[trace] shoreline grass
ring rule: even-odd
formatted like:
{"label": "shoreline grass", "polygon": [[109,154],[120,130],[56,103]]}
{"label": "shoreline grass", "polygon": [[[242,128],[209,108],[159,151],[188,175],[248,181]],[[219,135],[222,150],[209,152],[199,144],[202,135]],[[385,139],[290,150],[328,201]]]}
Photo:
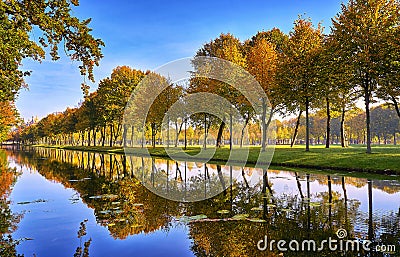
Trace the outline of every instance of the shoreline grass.
{"label": "shoreline grass", "polygon": [[[304,168],[309,169],[367,173],[385,175],[400,175],[400,147],[392,146],[374,146],[372,154],[365,154],[365,146],[352,146],[345,148],[335,145],[328,149],[321,145],[311,147],[310,152],[305,152],[303,145],[292,147],[284,145],[276,145],[273,157],[271,149],[264,153],[260,153],[260,147],[236,148],[234,152],[240,155],[241,151],[245,154],[248,150],[247,166],[255,166],[259,157],[261,160],[261,164],[268,164],[272,156],[271,166],[294,168]],[[201,147],[197,146],[193,147],[188,147],[186,151],[179,147],[177,148],[171,147],[167,149],[163,147],[159,146],[155,148],[149,147],[146,148],[151,156],[163,158],[173,158],[178,160],[197,161],[209,161],[215,163],[225,163],[229,159],[230,151],[228,147],[217,148],[211,147],[206,151],[201,151]],[[41,147],[95,152],[121,154],[125,153],[123,147],[81,146],[65,146],[33,145],[33,147]],[[138,147],[127,147],[127,153],[134,155],[146,155],[145,149]],[[209,153],[212,159],[206,158]],[[235,164],[234,160],[229,164]]]}

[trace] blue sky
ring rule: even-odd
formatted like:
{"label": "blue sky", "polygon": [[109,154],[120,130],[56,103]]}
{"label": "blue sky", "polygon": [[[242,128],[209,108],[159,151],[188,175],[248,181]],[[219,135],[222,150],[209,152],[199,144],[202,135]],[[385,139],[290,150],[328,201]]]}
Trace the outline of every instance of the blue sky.
{"label": "blue sky", "polygon": [[[330,30],[331,20],[340,10],[341,0],[283,0],[279,1],[273,0],[249,1],[239,0],[221,1],[217,0],[191,1],[163,1],[81,0],[79,7],[73,9],[73,14],[82,19],[92,18],[91,26],[93,30],[92,34],[105,42],[106,46],[103,50],[104,56],[99,67],[95,67],[95,75],[96,83],[90,85],[94,91],[99,80],[110,75],[113,68],[120,65],[128,65],[135,69],[151,70],[173,60],[193,56],[197,50],[205,43],[217,37],[222,33],[231,33],[243,41],[260,31],[277,27],[287,33],[291,30],[294,20],[301,14],[311,18],[314,23],[322,22],[327,34]],[[23,118],[29,119],[33,116],[43,117],[49,113],[57,111],[62,111],[67,107],[75,107],[82,98],[82,92],[79,86],[83,80],[79,73],[78,67],[79,63],[70,61],[67,57],[63,56],[55,63],[49,57],[41,63],[25,60],[23,68],[34,72],[26,80],[29,85],[29,90],[22,90],[16,104]],[[32,39],[39,36],[32,33]]]}

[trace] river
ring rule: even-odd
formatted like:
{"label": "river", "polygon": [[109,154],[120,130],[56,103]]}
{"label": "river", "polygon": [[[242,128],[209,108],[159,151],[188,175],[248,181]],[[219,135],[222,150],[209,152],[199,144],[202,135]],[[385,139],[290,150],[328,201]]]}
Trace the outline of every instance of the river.
{"label": "river", "polygon": [[[0,222],[3,239],[0,245],[5,256],[16,256],[16,253],[35,257],[110,256],[283,256],[378,256],[400,256],[400,182],[398,177],[392,176],[382,180],[361,178],[336,174],[322,174],[305,170],[297,171],[287,171],[283,169],[264,170],[250,167],[236,167],[213,164],[189,162],[178,162],[163,159],[40,148],[28,148],[23,150],[11,149],[0,149],[3,169],[0,174],[1,211]],[[338,241],[336,250],[320,243],[330,238]],[[360,249],[346,248],[346,240],[356,240],[361,245]],[[316,249],[302,249],[304,240],[316,241]],[[198,175],[205,180],[191,184]],[[169,200],[162,196],[164,192],[172,195]],[[278,249],[278,240],[287,243]],[[175,197],[180,197],[181,201],[175,201]]]}

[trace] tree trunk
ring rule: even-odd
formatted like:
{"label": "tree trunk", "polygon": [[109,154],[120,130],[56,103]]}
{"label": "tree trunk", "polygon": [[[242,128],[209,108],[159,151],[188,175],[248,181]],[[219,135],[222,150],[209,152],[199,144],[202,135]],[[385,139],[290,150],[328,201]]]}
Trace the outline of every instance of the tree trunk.
{"label": "tree trunk", "polygon": [[345,113],[346,111],[344,106],[342,109],[341,122],[340,126],[341,140],[341,145],[343,148],[347,147],[345,134],[345,130],[344,126],[345,122]]}
{"label": "tree trunk", "polygon": [[169,132],[170,127],[169,124],[170,120],[169,119],[169,115],[167,115],[167,148],[169,148],[169,141],[170,143]]}
{"label": "tree trunk", "polygon": [[113,145],[113,124],[110,124],[110,141],[109,144],[111,148]]}
{"label": "tree trunk", "polygon": [[208,134],[207,127],[207,115],[208,114],[204,113],[204,143],[203,148],[206,149],[207,147],[207,132]]}
{"label": "tree trunk", "polygon": [[123,145],[125,147],[127,147],[127,141],[126,143],[127,139],[126,141],[127,137],[127,125],[123,125],[123,137],[122,135]]}
{"label": "tree trunk", "polygon": [[180,125],[178,129],[178,123],[177,121],[175,122],[176,132],[175,147],[177,147],[179,142],[179,136],[182,130],[183,125],[185,121],[183,121]]}
{"label": "tree trunk", "polygon": [[243,127],[241,131],[240,147],[241,149],[243,145],[243,141],[245,129],[247,126],[250,119],[250,115],[248,114],[246,117],[244,126]]}
{"label": "tree trunk", "polygon": [[230,135],[230,150],[232,150],[233,144],[233,127],[232,114],[230,114],[230,129],[229,127]]}
{"label": "tree trunk", "polygon": [[308,152],[310,150],[309,147],[309,141],[310,137],[309,139],[310,134],[309,119],[309,99],[310,98],[306,97],[305,110],[306,108],[306,151]]}
{"label": "tree trunk", "polygon": [[[178,145],[179,137],[180,129],[178,132],[178,123],[176,119],[175,124],[175,133],[176,131],[175,140],[174,147],[177,147]],[[183,122],[181,125],[181,129],[182,127]]]}
{"label": "tree trunk", "polygon": [[266,100],[264,97],[262,100],[262,109],[263,107],[262,116],[262,152],[265,152],[266,150],[266,120],[265,122],[266,116]]}
{"label": "tree trunk", "polygon": [[300,110],[299,115],[297,119],[296,125],[294,133],[291,144],[291,146],[292,148],[295,143],[297,137],[299,125],[300,125],[300,121],[302,113],[302,110]]}
{"label": "tree trunk", "polygon": [[[274,108],[271,108],[270,114],[267,121],[265,125],[265,135],[267,136],[267,132],[270,125],[272,121],[274,110],[275,112]],[[267,142],[267,137],[266,139]]]}
{"label": "tree trunk", "polygon": [[152,136],[152,147],[155,148],[156,142],[155,126],[155,123],[153,123],[151,124]]}
{"label": "tree trunk", "polygon": [[187,147],[187,119],[185,119],[184,123],[185,121],[185,127],[184,142],[184,148],[186,151]]}
{"label": "tree trunk", "polygon": [[224,121],[222,121],[219,128],[218,132],[217,137],[216,147],[221,147],[222,145],[222,137],[225,126],[226,125]]}
{"label": "tree trunk", "polygon": [[134,142],[133,144],[134,140],[134,127],[132,124],[131,129],[131,135],[130,139],[131,141],[130,145],[133,146],[134,146]]}
{"label": "tree trunk", "polygon": [[88,146],[91,146],[91,130],[89,127],[88,132]]}
{"label": "tree trunk", "polygon": [[103,148],[105,144],[105,138],[106,140],[105,136],[106,138],[106,126],[105,124],[101,130],[102,144]]}
{"label": "tree trunk", "polygon": [[330,107],[330,102],[328,97],[326,98],[327,110],[327,116],[326,133],[326,148],[330,148],[330,124],[331,120]]}
{"label": "tree trunk", "polygon": [[393,141],[394,139],[393,144],[396,146],[397,145],[396,132],[393,132]]}
{"label": "tree trunk", "polygon": [[367,149],[366,153],[370,154],[371,152],[372,154],[371,143],[371,137],[370,118],[370,94],[371,96],[370,89],[370,84],[371,82],[367,74],[366,80],[364,86],[364,98],[365,102],[366,118],[366,139]]}
{"label": "tree trunk", "polygon": [[97,129],[95,128],[93,128],[93,145],[96,146],[96,139]]}
{"label": "tree trunk", "polygon": [[[117,140],[121,132],[122,126],[123,125],[119,124],[117,125],[117,129],[114,128],[114,134],[111,135],[113,135],[114,145],[118,144],[117,143]],[[122,145],[122,141],[121,144],[119,145]]]}
{"label": "tree trunk", "polygon": [[147,144],[145,134],[145,129],[143,126],[141,129],[141,148],[144,148],[145,144]]}

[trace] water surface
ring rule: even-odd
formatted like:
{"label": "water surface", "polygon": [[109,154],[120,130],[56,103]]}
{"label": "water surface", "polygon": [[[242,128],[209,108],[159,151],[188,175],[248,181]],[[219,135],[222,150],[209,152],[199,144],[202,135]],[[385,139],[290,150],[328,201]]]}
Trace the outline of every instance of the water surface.
{"label": "water surface", "polygon": [[[11,216],[1,217],[2,233],[11,232],[13,242],[20,240],[19,245],[15,246],[17,252],[26,256],[73,256],[81,249],[83,254],[79,256],[277,256],[281,251],[261,251],[256,247],[258,242],[266,237],[277,240],[323,240],[329,237],[337,238],[337,229],[345,229],[350,239],[370,240],[377,244],[397,245],[397,253],[388,254],[364,252],[347,252],[345,256],[400,256],[400,182],[393,177],[386,180],[371,180],[360,178],[278,170],[265,170],[199,163],[177,162],[168,160],[39,148],[22,150],[7,150],[8,166],[16,170],[0,172],[2,181],[10,181],[5,177],[12,173],[14,183],[4,182],[1,187],[3,213],[12,212]],[[185,186],[187,174],[205,174],[204,195],[213,187],[220,187],[221,193],[209,199],[192,203],[171,201],[154,194],[151,186],[158,183],[163,176],[169,181],[167,190]],[[320,252],[285,252],[283,256],[342,256],[344,252],[327,250]],[[215,182],[206,184],[208,178],[223,174]],[[153,180],[143,179],[151,173]],[[187,198],[190,199],[190,190],[186,190]],[[84,255],[85,242],[88,252]]]}

